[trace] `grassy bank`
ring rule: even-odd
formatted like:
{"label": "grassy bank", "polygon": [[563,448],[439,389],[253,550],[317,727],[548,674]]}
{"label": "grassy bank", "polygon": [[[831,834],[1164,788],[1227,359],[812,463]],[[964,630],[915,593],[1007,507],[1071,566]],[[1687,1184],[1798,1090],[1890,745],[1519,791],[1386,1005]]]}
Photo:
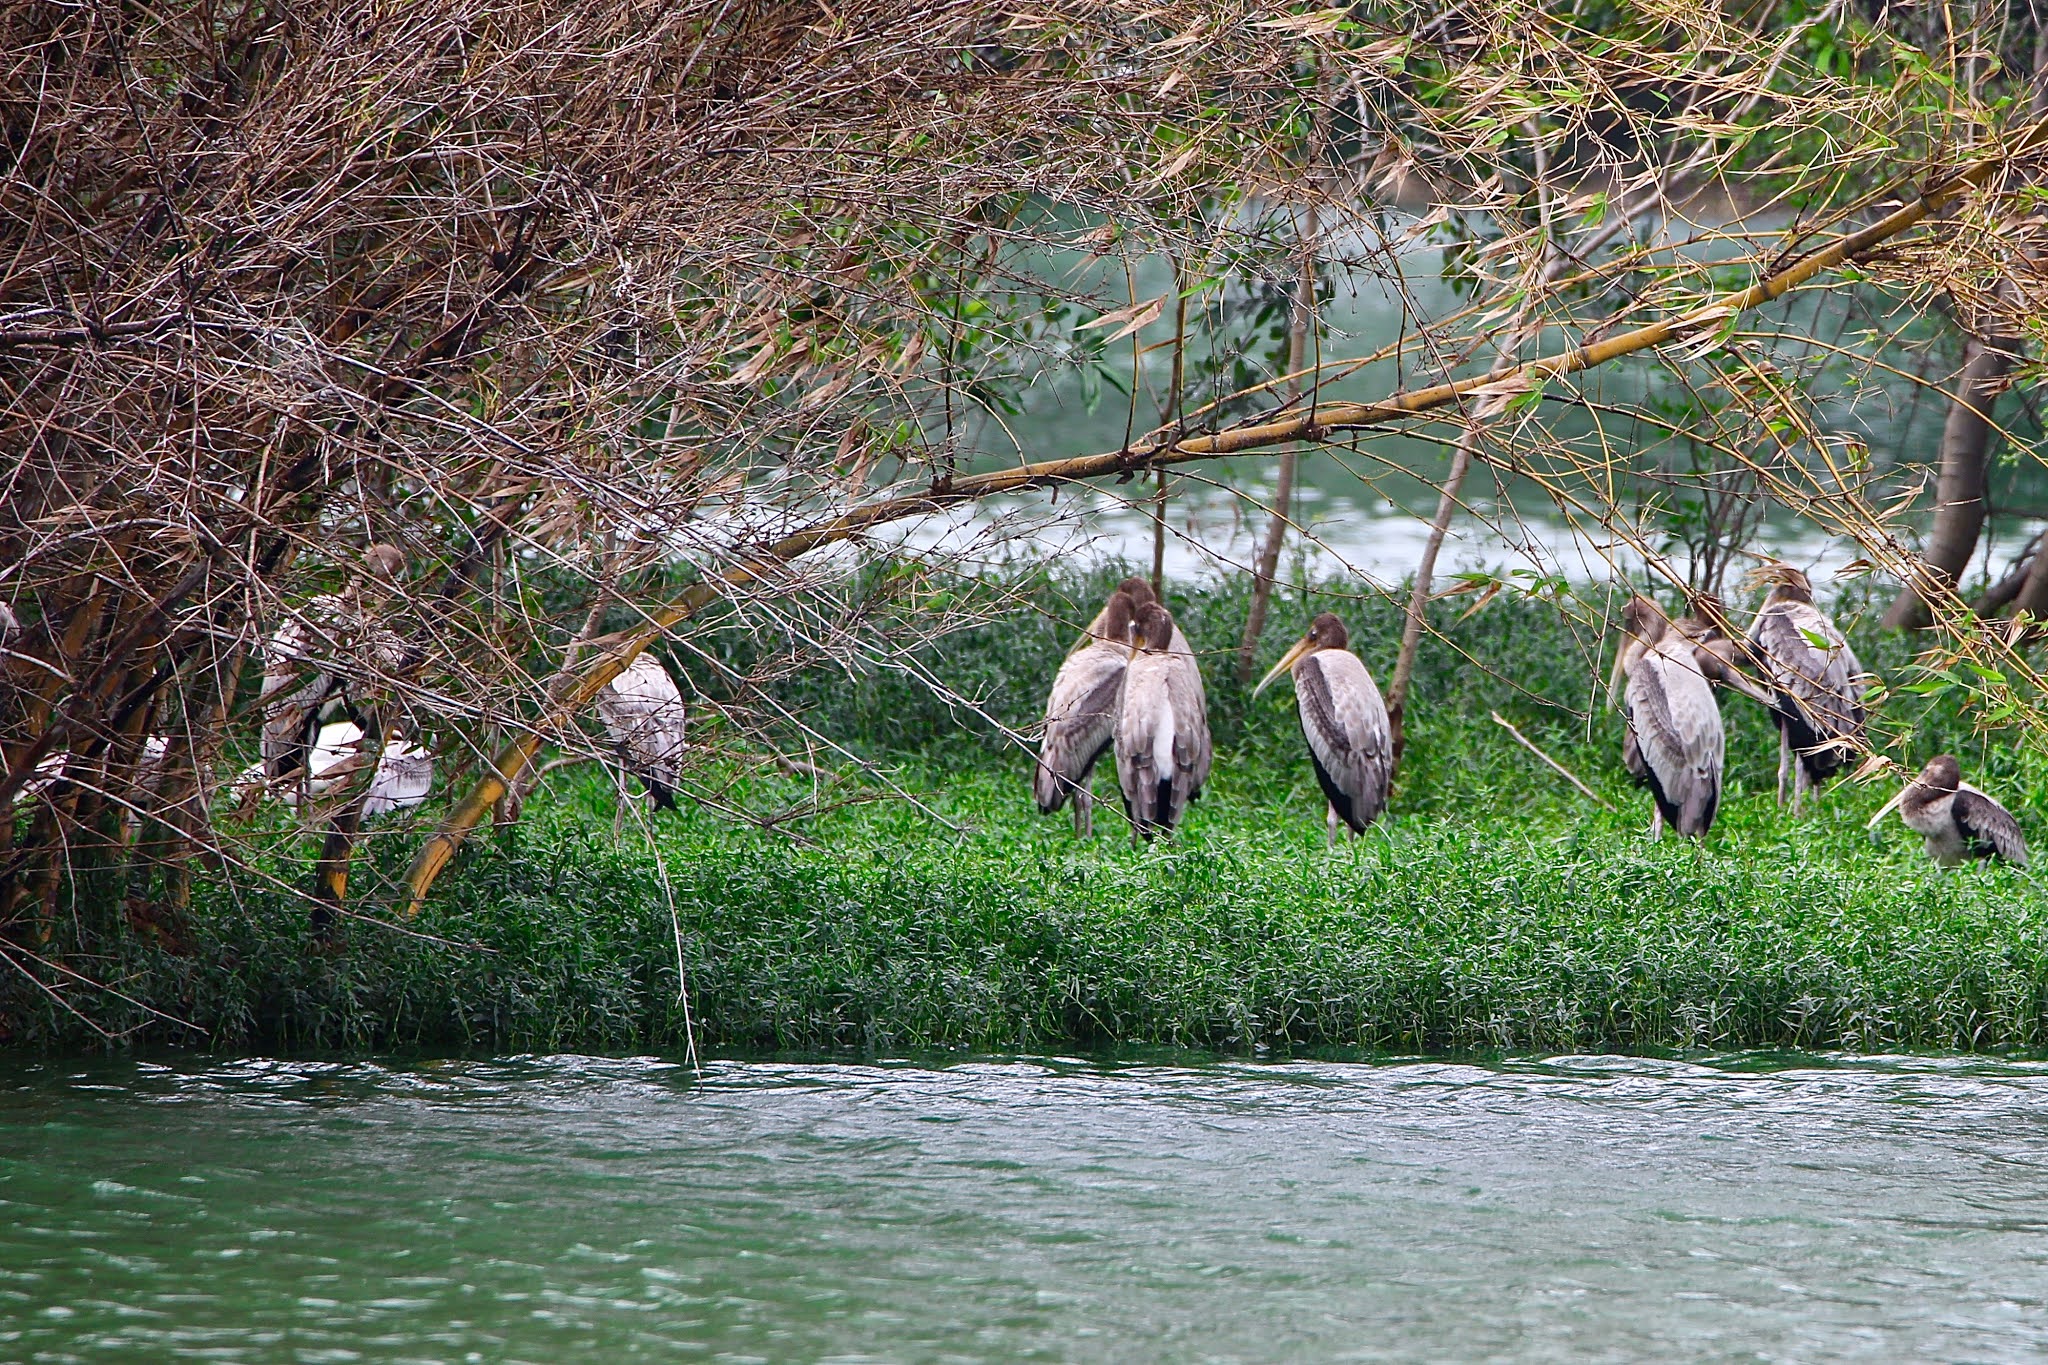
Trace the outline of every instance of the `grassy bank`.
{"label": "grassy bank", "polygon": [[[104,967],[128,995],[205,1028],[207,1040],[159,1024],[145,1036],[217,1046],[671,1049],[685,1034],[675,989],[679,935],[699,1042],[714,1048],[1024,1049],[1122,1043],[1372,1049],[2033,1048],[2048,1046],[2048,899],[2026,876],[1996,867],[1937,874],[1897,824],[1872,848],[1861,824],[1891,788],[1836,786],[1795,826],[1774,805],[1776,743],[1757,712],[1731,703],[1731,781],[1723,817],[1705,847],[1642,840],[1648,800],[1619,773],[1616,719],[1589,707],[1605,661],[1596,634],[1539,603],[1498,603],[1447,630],[1421,671],[1394,815],[1365,839],[1325,852],[1316,792],[1285,690],[1252,705],[1219,660],[1208,669],[1220,752],[1213,786],[1172,843],[1134,850],[1106,810],[1091,844],[1029,806],[1026,760],[996,728],[900,676],[802,679],[783,698],[823,733],[878,762],[917,802],[875,799],[769,832],[695,808],[658,822],[659,858],[634,834],[613,845],[609,793],[589,775],[550,789],[520,826],[479,842],[417,927],[480,952],[352,923],[343,952],[310,952],[302,911],[250,886],[216,887],[197,916],[197,952],[175,959],[139,946]],[[1005,623],[939,646],[929,667],[1004,723],[1028,724],[1091,586],[1045,584]],[[1884,722],[1915,757],[1955,746],[1976,779],[2011,800],[2027,824],[2044,776],[2038,758],[1985,745],[1938,700],[1891,705]],[[750,810],[776,811],[808,793],[809,783],[737,766],[704,776]],[[1198,645],[1234,641],[1243,599],[1220,589],[1175,604]],[[1372,667],[1385,676],[1398,623],[1392,606],[1368,600],[1344,607]],[[1548,771],[1489,719],[1497,709],[1597,788],[1617,810],[1605,812]],[[49,1004],[18,992],[9,999],[18,1041],[77,1040],[79,1030]],[[366,881],[401,866],[407,843],[383,841]],[[1264,654],[1278,655],[1306,604],[1290,604]],[[1896,673],[1902,645],[1868,640],[1871,661]]]}

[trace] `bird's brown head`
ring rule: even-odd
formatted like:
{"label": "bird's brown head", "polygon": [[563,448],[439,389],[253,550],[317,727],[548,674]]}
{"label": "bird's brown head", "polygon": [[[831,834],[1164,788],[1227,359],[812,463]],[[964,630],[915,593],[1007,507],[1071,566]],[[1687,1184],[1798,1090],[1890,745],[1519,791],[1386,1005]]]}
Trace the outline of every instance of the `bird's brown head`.
{"label": "bird's brown head", "polygon": [[1622,626],[1629,634],[1648,644],[1653,644],[1662,637],[1668,621],[1663,610],[1652,600],[1640,594],[1630,598],[1622,612]]}
{"label": "bird's brown head", "polygon": [[1130,595],[1121,590],[1111,595],[1103,612],[1099,638],[1121,644],[1129,641],[1137,609]]}
{"label": "bird's brown head", "polygon": [[1685,634],[1696,641],[1707,642],[1728,639],[1732,634],[1724,604],[1716,594],[1705,590],[1696,590],[1688,594],[1688,616],[1674,624]]}
{"label": "bird's brown head", "polygon": [[363,554],[364,565],[370,577],[381,582],[396,582],[403,574],[405,567],[404,555],[397,547],[387,543],[376,543],[367,547]]}
{"label": "bird's brown head", "polygon": [[1130,597],[1135,609],[1158,600],[1149,581],[1140,577],[1132,576],[1120,581],[1116,591]]}
{"label": "bird's brown head", "polygon": [[1751,571],[1746,578],[1752,588],[1769,586],[1766,603],[1787,601],[1809,603],[1814,602],[1814,594],[1810,578],[1801,570],[1780,560],[1772,560]]}
{"label": "bird's brown head", "polygon": [[1171,648],[1174,624],[1171,614],[1156,602],[1148,602],[1139,606],[1136,612],[1134,638],[1139,647],[1149,652],[1164,653]]}
{"label": "bird's brown head", "polygon": [[1960,765],[1953,755],[1941,755],[1932,759],[1921,771],[1915,781],[1915,785],[1941,794],[1954,793],[1960,787]]}
{"label": "bird's brown head", "polygon": [[1348,631],[1341,619],[1332,613],[1321,613],[1313,620],[1307,633],[1307,638],[1315,649],[1345,649],[1348,645]]}

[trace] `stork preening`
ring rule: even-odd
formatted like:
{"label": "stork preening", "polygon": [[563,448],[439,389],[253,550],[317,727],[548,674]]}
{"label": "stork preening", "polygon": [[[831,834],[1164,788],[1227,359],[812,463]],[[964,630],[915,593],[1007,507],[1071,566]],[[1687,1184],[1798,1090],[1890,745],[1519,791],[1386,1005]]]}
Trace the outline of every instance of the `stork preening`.
{"label": "stork preening", "polygon": [[1348,631],[1337,615],[1325,613],[1315,617],[1306,636],[1281,658],[1253,690],[1254,699],[1283,671],[1292,674],[1300,723],[1318,781],[1327,800],[1325,825],[1328,841],[1334,844],[1341,824],[1361,834],[1386,807],[1392,772],[1391,724],[1383,698],[1366,665],[1348,647]]}
{"label": "stork preening", "polygon": [[1650,788],[1655,807],[1650,830],[1651,839],[1660,838],[1666,822],[1686,837],[1702,838],[1712,825],[1721,796],[1726,734],[1713,691],[1690,638],[1673,626],[1660,608],[1647,597],[1632,597],[1623,612],[1624,633],[1610,681],[1609,702],[1620,700],[1626,721],[1623,760],[1630,774]]}
{"label": "stork preening", "polygon": [[1805,792],[1823,785],[1866,745],[1866,716],[1863,704],[1862,666],[1835,623],[1815,605],[1812,586],[1804,572],[1777,561],[1754,572],[1752,578],[1772,585],[1747,634],[1750,656],[1774,695],[1770,707],[1780,734],[1778,802],[1784,803],[1789,772],[1794,815],[1800,813]]}
{"label": "stork preening", "polygon": [[662,663],[650,653],[642,652],[599,693],[596,706],[612,740],[620,767],[641,780],[652,805],[658,809],[673,809],[685,747],[685,708],[681,691]]}
{"label": "stork preening", "polygon": [[1083,839],[1092,836],[1092,773],[1100,757],[1113,745],[1132,648],[1131,635],[1137,608],[1127,585],[1143,580],[1126,580],[1090,623],[1083,640],[1062,662],[1047,700],[1041,746],[1033,778],[1033,792],[1040,813],[1052,814],[1071,798],[1075,833]]}
{"label": "stork preening", "polygon": [[1176,628],[1170,613],[1155,601],[1138,608],[1134,628],[1135,651],[1127,667],[1121,710],[1113,737],[1120,788],[1135,840],[1147,840],[1176,826],[1207,775],[1213,755],[1198,667],[1191,652],[1183,653],[1175,649]]}
{"label": "stork preening", "polygon": [[364,551],[365,574],[341,594],[319,594],[277,628],[264,647],[264,669],[260,697],[264,712],[260,752],[267,778],[278,779],[298,775],[304,783],[320,727],[339,709],[356,722],[382,723],[361,713],[358,703],[378,690],[378,678],[403,668],[408,650],[403,639],[376,619],[385,598],[404,571],[404,558],[393,545],[373,544]]}
{"label": "stork preening", "polygon": [[[1206,727],[1206,693],[1198,660],[1189,640],[1176,620],[1173,626],[1169,652],[1179,660],[1186,684],[1192,691],[1195,708],[1202,714]],[[1164,608],[1149,581],[1139,577],[1128,577],[1117,588],[1131,597],[1135,611],[1150,603],[1158,603]],[[1199,798],[1208,778],[1212,756],[1205,747],[1195,781],[1191,799]]]}
{"label": "stork preening", "polygon": [[1961,781],[1959,764],[1953,756],[1941,755],[1932,760],[1870,819],[1866,827],[1872,831],[1895,808],[1905,825],[1923,836],[1927,853],[1939,866],[1954,866],[1968,859],[1997,859],[2024,869],[2028,860],[2025,840],[2015,819],[2001,804],[1980,790]]}

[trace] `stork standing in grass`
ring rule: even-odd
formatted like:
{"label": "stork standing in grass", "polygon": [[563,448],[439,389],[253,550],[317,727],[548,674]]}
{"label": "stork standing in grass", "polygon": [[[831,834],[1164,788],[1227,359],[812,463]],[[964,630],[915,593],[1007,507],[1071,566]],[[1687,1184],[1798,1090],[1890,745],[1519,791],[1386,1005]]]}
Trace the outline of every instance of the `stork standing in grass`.
{"label": "stork standing in grass", "polygon": [[1856,752],[1867,747],[1862,666],[1836,624],[1815,605],[1811,583],[1803,572],[1780,561],[1759,568],[1751,578],[1772,585],[1748,632],[1749,653],[1774,696],[1770,706],[1780,734],[1778,801],[1784,804],[1789,771],[1793,814],[1800,813],[1805,793],[1826,783]]}
{"label": "stork standing in grass", "polygon": [[1328,842],[1335,844],[1341,824],[1361,835],[1386,807],[1393,767],[1390,718],[1380,691],[1365,664],[1348,647],[1348,631],[1337,615],[1326,613],[1316,616],[1306,636],[1281,658],[1253,690],[1254,699],[1284,671],[1293,678],[1299,719],[1319,784],[1327,800],[1325,825]]}
{"label": "stork standing in grass", "polygon": [[[599,693],[596,706],[613,742],[620,767],[642,780],[651,804],[658,809],[674,809],[673,793],[678,785],[685,746],[685,709],[681,691],[659,659],[643,651]],[[621,802],[615,824],[615,836],[622,825],[624,807]]]}
{"label": "stork standing in grass", "polygon": [[1169,612],[1154,601],[1138,609],[1133,633],[1137,648],[1127,668],[1121,712],[1115,729],[1114,748],[1120,785],[1135,840],[1150,841],[1157,833],[1174,829],[1208,773],[1213,753],[1198,672],[1191,653],[1183,656],[1174,649],[1175,624]]}
{"label": "stork standing in grass", "polygon": [[1683,836],[1702,838],[1713,823],[1721,794],[1725,748],[1725,730],[1715,697],[1690,639],[1672,625],[1659,606],[1644,596],[1632,597],[1623,612],[1624,635],[1610,681],[1610,702],[1620,701],[1627,722],[1623,761],[1633,777],[1649,786],[1655,805],[1649,837],[1659,839],[1667,822]]}
{"label": "stork standing in grass", "polygon": [[1033,792],[1040,813],[1051,814],[1072,798],[1075,835],[1082,838],[1092,837],[1092,772],[1101,755],[1112,746],[1121,709],[1126,673],[1132,652],[1131,634],[1137,607],[1128,588],[1130,581],[1113,593],[1088,627],[1082,643],[1069,653],[1057,673],[1046,705],[1043,735],[1033,778]]}
{"label": "stork standing in grass", "polygon": [[1961,781],[1959,765],[1954,756],[1944,755],[1934,758],[1868,821],[1874,841],[1876,826],[1896,808],[1905,824],[1923,837],[1928,854],[1939,866],[1953,866],[1967,859],[1996,859],[2024,869],[2028,860],[2025,841],[2016,820],[2001,804],[1980,790]]}
{"label": "stork standing in grass", "polygon": [[[1173,627],[1169,653],[1178,660],[1184,683],[1191,691],[1196,709],[1206,718],[1206,692],[1197,657],[1187,636],[1176,620]],[[1118,585],[1118,589],[1131,597],[1135,611],[1157,601],[1164,608],[1148,579],[1129,576]],[[1198,799],[1209,775],[1211,758],[1205,749],[1190,799]]]}

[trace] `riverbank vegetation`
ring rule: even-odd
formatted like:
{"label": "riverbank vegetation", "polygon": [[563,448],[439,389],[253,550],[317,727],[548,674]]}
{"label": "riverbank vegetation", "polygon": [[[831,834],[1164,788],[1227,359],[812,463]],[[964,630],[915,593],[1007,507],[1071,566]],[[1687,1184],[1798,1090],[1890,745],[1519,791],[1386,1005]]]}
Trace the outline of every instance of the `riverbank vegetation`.
{"label": "riverbank vegetation", "polygon": [[[1757,804],[1754,744],[1712,848],[1638,848],[1632,818],[1584,801],[1494,722],[1495,709],[1623,807],[1597,692],[1615,590],[1733,594],[1768,518],[1830,544],[1894,689],[1868,758],[1925,756],[1904,714],[1971,715],[1969,774],[2025,803],[2047,722],[2034,625],[2048,614],[2048,553],[1977,567],[1988,504],[2039,462],[2033,401],[2047,262],[2048,42],[2036,13],[2000,6],[1391,4],[920,0],[859,4],[502,0],[153,0],[117,6],[0,6],[0,451],[0,855],[0,1013],[17,1038],[246,1040],[285,1045],[668,1045],[682,1036],[682,976],[714,1045],[992,1045],[1005,1040],[1686,1046],[1792,1034],[1949,1045],[2031,1042],[2033,997],[2003,874],[1869,882],[1839,794],[1790,832]],[[1204,645],[1225,771],[1181,838],[1152,851],[1073,847],[1021,805],[1021,742],[1059,650],[1093,609],[1078,579],[1017,578],[1116,510],[1147,518],[1152,574]],[[1390,825],[1327,859],[1284,710],[1247,708],[1242,686],[1314,589],[1353,620],[1407,742]],[[613,846],[621,748],[592,705],[647,650],[683,677],[681,812]],[[1401,594],[1357,591],[1342,556],[1290,559],[1313,532],[1295,461],[1312,448],[1376,506],[1391,477],[1426,489]],[[1447,577],[1436,564],[1454,521],[1520,571]],[[324,791],[300,788],[321,722],[355,727]],[[1387,339],[1347,334],[1336,301],[1377,293],[1399,321]],[[380,774],[402,746],[421,805],[394,821]],[[1047,435],[1067,407],[1105,416],[1078,448]],[[1907,440],[1923,400],[1947,417],[1938,450]],[[1533,497],[1561,540],[1520,534]],[[1730,923],[1688,937],[1678,907]]]}
{"label": "riverbank vegetation", "polygon": [[[2031,1049],[2048,1046],[2048,896],[2024,873],[1996,866],[1939,872],[1895,821],[1874,848],[1862,824],[1894,785],[1835,783],[1797,823],[1775,804],[1775,737],[1757,709],[1731,701],[1730,798],[1705,845],[1643,840],[1649,800],[1620,771],[1617,720],[1597,704],[1601,635],[1541,600],[1498,600],[1464,621],[1441,613],[1445,643],[1418,670],[1410,744],[1390,816],[1364,838],[1325,850],[1317,795],[1290,704],[1211,676],[1219,752],[1213,785],[1172,840],[1133,849],[1107,802],[1094,841],[1077,843],[1064,815],[1041,819],[1028,799],[1028,758],[1003,729],[1028,723],[1093,583],[1032,580],[1003,620],[924,650],[930,674],[982,703],[988,718],[946,706],[920,678],[884,673],[832,684],[811,673],[789,681],[782,698],[811,727],[818,752],[837,742],[875,768],[862,778],[736,764],[697,776],[728,810],[695,801],[613,841],[613,788],[591,768],[561,770],[528,802],[522,822],[479,840],[411,935],[372,912],[325,949],[313,941],[295,895],[245,879],[201,895],[182,955],[131,939],[118,960],[94,963],[132,999],[199,1026],[197,1035],[119,1004],[98,1017],[167,1043],[269,1048],[683,1049],[947,1048],[1038,1049],[1149,1043],[1232,1048],[1663,1050],[1789,1047]],[[1945,748],[1968,754],[1980,782],[2023,811],[2039,809],[2048,774],[2036,755],[1983,743],[1954,696],[1899,693],[1881,712],[1885,745],[1914,758]],[[1315,600],[1348,613],[1376,668],[1398,640],[1402,605],[1386,595],[1331,583]],[[1235,640],[1250,593],[1233,585],[1174,599],[1196,642]],[[15,1041],[85,1040],[78,1022],[52,1003],[23,1001]],[[1557,777],[1491,718],[1499,712],[1615,807],[1605,811]],[[402,895],[405,840],[373,845],[365,882]],[[1906,650],[1866,627],[1855,631],[1874,668],[1907,682]],[[1298,597],[1275,610],[1288,625],[1308,611]],[[809,809],[821,783],[827,814],[777,818]],[[679,942],[690,1014],[675,988]]]}

